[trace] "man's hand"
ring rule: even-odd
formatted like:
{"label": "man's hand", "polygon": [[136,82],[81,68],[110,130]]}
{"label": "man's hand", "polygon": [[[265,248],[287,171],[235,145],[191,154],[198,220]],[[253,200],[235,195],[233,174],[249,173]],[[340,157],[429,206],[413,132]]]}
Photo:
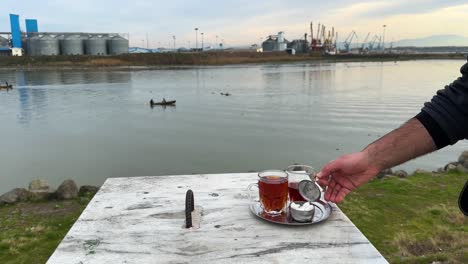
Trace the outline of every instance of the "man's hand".
{"label": "man's hand", "polygon": [[421,122],[414,118],[404,124],[399,128],[391,132],[368,146],[362,151],[348,155],[342,156],[326,165],[317,175],[319,184],[323,186],[328,186],[325,195],[326,200],[337,203],[341,202],[348,193],[367,182],[375,176],[382,170],[388,168],[398,165],[412,159],[436,150],[437,148],[432,138]]}
{"label": "man's hand", "polygon": [[349,192],[353,190],[367,182],[379,173],[380,169],[373,165],[366,151],[362,151],[351,154],[342,156],[326,165],[317,175],[319,184],[324,187],[327,186],[325,196],[325,200],[337,203],[341,202]]}

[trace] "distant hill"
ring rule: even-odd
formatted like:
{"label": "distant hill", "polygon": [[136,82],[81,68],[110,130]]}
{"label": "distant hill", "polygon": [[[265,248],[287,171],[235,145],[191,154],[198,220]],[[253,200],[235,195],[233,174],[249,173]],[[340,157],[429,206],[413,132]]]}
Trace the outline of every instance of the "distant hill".
{"label": "distant hill", "polygon": [[433,35],[433,36],[411,39],[404,39],[393,43],[393,47],[406,47],[410,46],[419,47],[424,47],[447,46],[468,46],[468,37],[461,36],[457,35]]}

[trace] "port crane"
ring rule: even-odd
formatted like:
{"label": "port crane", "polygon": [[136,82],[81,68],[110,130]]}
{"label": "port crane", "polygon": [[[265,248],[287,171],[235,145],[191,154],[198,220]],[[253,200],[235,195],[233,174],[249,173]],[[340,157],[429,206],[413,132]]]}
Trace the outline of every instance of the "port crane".
{"label": "port crane", "polygon": [[371,41],[369,42],[368,46],[368,50],[371,51],[374,49],[374,46],[377,40],[379,40],[379,36],[375,35]]}
{"label": "port crane", "polygon": [[369,32],[366,37],[362,44],[360,51],[360,53],[365,53],[365,45],[366,45],[371,32]]}
{"label": "port crane", "polygon": [[350,46],[355,36],[357,41],[358,37],[355,31],[353,30],[348,36],[345,40],[344,45],[345,51],[348,52],[350,51]]}

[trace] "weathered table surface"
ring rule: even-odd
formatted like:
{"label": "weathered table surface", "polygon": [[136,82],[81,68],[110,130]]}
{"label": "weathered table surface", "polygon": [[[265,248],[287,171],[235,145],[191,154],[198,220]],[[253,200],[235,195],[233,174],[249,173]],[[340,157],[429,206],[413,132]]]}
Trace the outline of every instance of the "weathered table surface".
{"label": "weathered table surface", "polygon": [[[339,208],[334,205],[332,214],[328,220],[319,224],[299,227],[283,226],[270,223],[257,218],[248,209],[249,199],[246,192],[246,186],[256,181],[256,173],[243,173],[241,174],[226,174],[112,178],[107,180],[66,236],[49,260],[48,264],[112,263],[289,263],[388,263],[378,251],[342,212]],[[203,214],[200,230],[183,229],[184,221],[185,191],[192,188],[195,195],[195,204],[203,207]]]}

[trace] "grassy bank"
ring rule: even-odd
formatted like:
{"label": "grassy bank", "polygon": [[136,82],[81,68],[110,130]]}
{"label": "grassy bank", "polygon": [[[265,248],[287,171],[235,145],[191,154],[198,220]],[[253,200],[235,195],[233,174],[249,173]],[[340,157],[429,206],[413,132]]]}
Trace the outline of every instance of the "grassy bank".
{"label": "grassy bank", "polygon": [[363,55],[344,54],[333,56],[328,56],[317,53],[311,54],[300,54],[293,56],[287,54],[283,52],[258,53],[254,52],[229,52],[182,53],[163,53],[141,54],[127,54],[115,56],[47,56],[31,57],[27,56],[19,57],[0,57],[0,67],[5,68],[55,68],[59,69],[64,68],[84,68],[107,67],[127,67],[150,66],[171,66],[194,65],[225,65],[232,64],[265,63],[295,62],[302,61],[329,61],[333,62],[344,61],[385,61],[404,60],[427,59],[463,59],[465,55],[459,54],[385,54]]}
{"label": "grassy bank", "polygon": [[89,202],[92,197],[82,197],[78,199],[67,201],[57,201],[35,202],[21,203],[14,205],[10,205],[0,206],[0,263],[5,264],[21,263],[28,264],[38,264],[45,263],[55,249]]}
{"label": "grassy bank", "polygon": [[406,178],[385,178],[381,180],[375,180],[359,189],[357,192],[350,194],[340,207],[353,222],[391,263],[430,263],[435,260],[444,263],[468,263],[468,218],[461,213],[458,207],[458,195],[468,178],[468,174],[453,173],[429,175],[420,174]]}
{"label": "grassy bank", "polygon": [[[457,204],[459,192],[468,178],[468,174],[452,173],[431,175],[421,174],[402,179],[398,178],[386,178],[373,181],[348,196],[347,200],[340,206],[347,215],[387,259],[393,263],[430,263],[435,260],[444,263],[468,263],[468,220],[459,210]],[[75,200],[60,202],[55,201],[31,203],[21,203],[16,205],[0,207],[0,264],[23,263],[45,263],[90,200],[90,196]]]}

